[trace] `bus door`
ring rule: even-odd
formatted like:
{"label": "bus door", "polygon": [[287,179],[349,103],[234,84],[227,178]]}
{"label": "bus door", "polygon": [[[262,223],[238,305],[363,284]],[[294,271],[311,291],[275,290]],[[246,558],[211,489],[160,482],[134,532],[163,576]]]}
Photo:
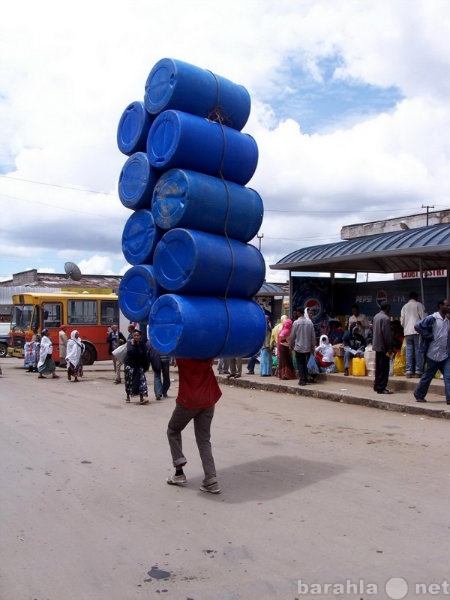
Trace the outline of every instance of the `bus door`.
{"label": "bus door", "polygon": [[62,307],[62,303],[58,302],[44,302],[41,306],[41,319],[40,321],[42,325],[40,329],[49,329],[49,336],[53,345],[53,358],[56,362],[59,361],[59,331],[63,323],[62,319],[63,315]]}

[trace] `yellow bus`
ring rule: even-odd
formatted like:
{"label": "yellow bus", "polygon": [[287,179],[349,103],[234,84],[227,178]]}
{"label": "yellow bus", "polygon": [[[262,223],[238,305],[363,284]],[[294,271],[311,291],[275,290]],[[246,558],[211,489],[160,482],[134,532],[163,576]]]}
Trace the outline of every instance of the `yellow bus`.
{"label": "yellow bus", "polygon": [[70,332],[77,329],[85,346],[83,357],[83,364],[87,365],[99,360],[106,360],[110,358],[108,345],[106,341],[109,329],[112,324],[119,324],[119,309],[118,298],[116,294],[106,294],[79,292],[33,293],[34,292],[13,295],[13,308],[11,320],[10,345],[8,349],[8,354],[20,358],[24,357],[24,346],[26,342],[30,341],[33,334],[41,333],[42,329],[48,329],[50,338],[53,343],[53,358],[58,364],[59,360],[59,330],[63,324],[67,325],[67,334],[70,339]]}

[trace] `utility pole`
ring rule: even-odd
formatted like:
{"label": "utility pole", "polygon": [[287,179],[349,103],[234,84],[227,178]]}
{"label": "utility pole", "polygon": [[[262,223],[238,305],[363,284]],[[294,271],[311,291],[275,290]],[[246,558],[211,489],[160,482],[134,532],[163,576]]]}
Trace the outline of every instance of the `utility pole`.
{"label": "utility pole", "polygon": [[257,234],[257,237],[259,241],[259,250],[261,253],[261,241],[264,236],[264,235],[262,232],[261,234]]}
{"label": "utility pole", "polygon": [[427,205],[422,205],[422,208],[426,208],[427,212],[426,219],[426,225],[428,228],[429,222],[429,209],[431,208],[435,208],[435,206]]}

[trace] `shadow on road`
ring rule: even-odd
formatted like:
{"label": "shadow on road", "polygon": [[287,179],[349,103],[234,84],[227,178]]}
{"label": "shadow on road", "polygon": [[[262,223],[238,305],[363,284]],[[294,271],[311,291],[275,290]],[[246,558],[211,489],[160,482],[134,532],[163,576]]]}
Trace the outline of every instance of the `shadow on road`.
{"label": "shadow on road", "polygon": [[[336,476],[347,470],[341,465],[317,461],[312,461],[290,456],[273,456],[243,463],[220,469],[218,474],[223,492],[214,498],[218,498],[227,503],[237,503],[261,501],[266,501],[280,497],[328,478]],[[194,483],[191,477],[190,484]]]}

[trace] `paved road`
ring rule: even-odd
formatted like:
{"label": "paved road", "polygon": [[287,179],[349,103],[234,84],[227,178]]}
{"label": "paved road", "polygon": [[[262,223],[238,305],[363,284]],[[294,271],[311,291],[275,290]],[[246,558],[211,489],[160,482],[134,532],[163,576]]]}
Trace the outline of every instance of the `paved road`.
{"label": "paved road", "polygon": [[407,582],[410,592],[405,598],[444,598],[448,566],[448,420],[384,411],[312,398],[224,386],[213,426],[213,445],[223,493],[215,497],[198,491],[202,476],[192,430],[185,432],[188,485],[179,489],[164,484],[171,468],[165,431],[177,387],[175,380],[168,400],[143,406],[123,403],[123,389],[113,385],[110,367],[90,367],[79,384],[64,380],[40,380],[20,369],[17,359],[5,359],[0,383],[2,480],[1,495],[0,599],[5,600],[133,600],[160,598],[183,600],[359,598],[398,598]]}

